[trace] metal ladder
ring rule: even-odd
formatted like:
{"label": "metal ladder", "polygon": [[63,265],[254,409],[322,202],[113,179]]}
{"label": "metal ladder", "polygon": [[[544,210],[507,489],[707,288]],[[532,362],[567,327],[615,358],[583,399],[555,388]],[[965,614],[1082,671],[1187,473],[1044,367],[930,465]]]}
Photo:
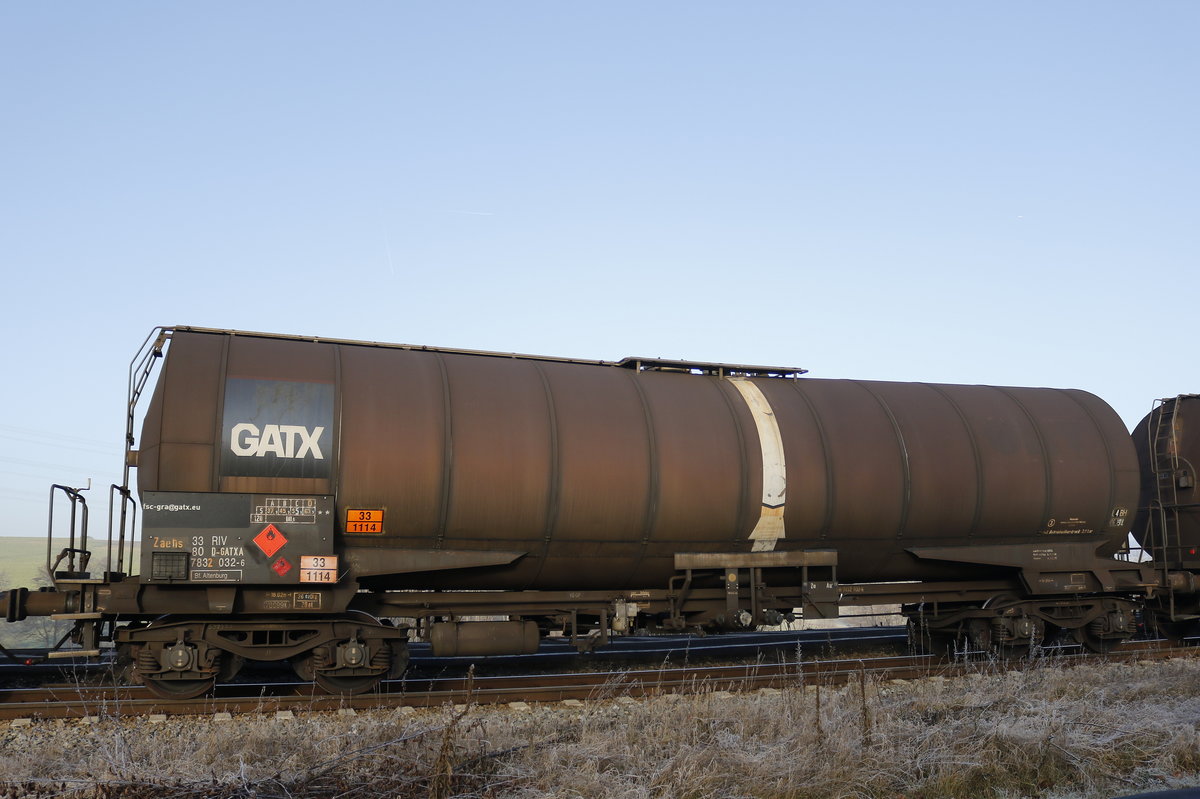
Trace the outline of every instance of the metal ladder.
{"label": "metal ladder", "polygon": [[[113,578],[119,579],[135,571],[134,535],[136,531],[138,505],[129,486],[131,469],[136,466],[135,438],[134,434],[137,406],[158,360],[163,357],[163,351],[173,332],[173,328],[162,326],[153,328],[129,364],[125,443],[122,485],[110,485],[108,532],[108,560]],[[113,559],[114,537],[117,551],[115,565]],[[114,513],[118,508],[117,518],[114,524]]]}
{"label": "metal ladder", "polygon": [[1150,458],[1154,474],[1155,493],[1151,503],[1151,514],[1152,548],[1164,574],[1170,569],[1181,568],[1184,554],[1180,538],[1178,483],[1181,471],[1178,444],[1178,410],[1180,397],[1156,400],[1154,408],[1153,421],[1148,431]]}

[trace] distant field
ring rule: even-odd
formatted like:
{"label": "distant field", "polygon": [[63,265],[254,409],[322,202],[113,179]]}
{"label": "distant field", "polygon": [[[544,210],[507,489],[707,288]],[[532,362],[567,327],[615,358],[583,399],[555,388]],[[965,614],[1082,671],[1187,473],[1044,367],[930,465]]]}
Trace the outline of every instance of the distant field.
{"label": "distant field", "polygon": [[45,572],[47,545],[45,537],[2,537],[0,541],[0,582],[0,588],[24,586],[29,587],[35,585],[34,580]]}
{"label": "distant field", "polygon": [[[44,537],[2,537],[0,541],[0,590],[21,587],[33,589],[44,583],[47,541]],[[69,626],[62,623],[51,624],[49,619],[31,619],[17,623],[9,624],[0,619],[0,643],[7,647],[44,647],[57,641]]]}
{"label": "distant field", "polygon": [[[45,576],[47,545],[45,537],[0,537],[0,590],[19,587],[34,589],[47,583]],[[69,622],[54,622],[48,619],[32,619],[13,624],[5,623],[0,617],[0,645],[8,647],[44,647],[54,643],[70,626]],[[107,550],[107,537],[99,539],[91,539],[90,543],[94,556],[89,568],[93,573],[102,571]],[[65,541],[55,539],[55,556],[66,545]]]}

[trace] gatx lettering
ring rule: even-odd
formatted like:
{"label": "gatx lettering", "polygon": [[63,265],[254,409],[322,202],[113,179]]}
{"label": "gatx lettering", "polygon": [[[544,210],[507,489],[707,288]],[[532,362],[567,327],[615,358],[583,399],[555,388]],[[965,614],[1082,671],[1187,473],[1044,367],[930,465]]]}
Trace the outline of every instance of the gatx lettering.
{"label": "gatx lettering", "polygon": [[232,426],[230,450],[239,457],[264,457],[270,453],[280,458],[297,459],[310,455],[318,461],[324,458],[319,446],[319,439],[325,428],[320,425],[310,430],[304,426],[267,424],[260,429],[256,425],[249,423],[239,423]]}

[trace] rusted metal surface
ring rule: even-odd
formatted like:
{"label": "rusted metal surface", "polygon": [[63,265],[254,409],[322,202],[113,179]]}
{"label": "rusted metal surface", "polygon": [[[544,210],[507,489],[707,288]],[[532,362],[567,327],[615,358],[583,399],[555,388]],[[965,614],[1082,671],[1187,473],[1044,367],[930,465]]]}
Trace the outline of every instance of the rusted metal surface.
{"label": "rusted metal surface", "polygon": [[[761,419],[725,373],[637,370],[606,364],[176,330],[142,436],[141,490],[337,495],[339,515],[349,508],[379,509],[385,517],[378,533],[339,533],[343,544],[361,548],[461,551],[500,549],[527,554],[501,566],[432,572],[402,580],[403,587],[529,589],[635,588],[663,585],[674,570],[675,553],[837,548],[842,582],[962,578],[961,567],[912,557],[909,548],[1075,541],[1097,542],[1109,553],[1122,544],[1139,485],[1134,449],[1116,413],[1098,398],[1076,390],[755,377],[777,425],[786,472],[786,496],[778,496],[782,533],[751,539],[768,509]],[[333,387],[324,477],[281,476],[265,467],[284,443],[230,475],[228,393],[239,379]],[[291,422],[313,436],[319,421]],[[998,576],[1000,571],[979,565],[976,577]]]}

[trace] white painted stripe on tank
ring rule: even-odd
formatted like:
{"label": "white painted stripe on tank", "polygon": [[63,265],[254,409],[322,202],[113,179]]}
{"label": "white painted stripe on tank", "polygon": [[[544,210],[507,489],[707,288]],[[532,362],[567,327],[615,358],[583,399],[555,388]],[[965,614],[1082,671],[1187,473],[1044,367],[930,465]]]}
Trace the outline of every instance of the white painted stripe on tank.
{"label": "white painted stripe on tank", "polygon": [[786,468],[782,438],[777,421],[769,402],[757,385],[745,378],[729,378],[731,382],[745,401],[755,422],[762,454],[762,504],[759,520],[749,537],[753,544],[753,551],[774,551],[778,540],[785,537],[784,518],[786,491]]}

